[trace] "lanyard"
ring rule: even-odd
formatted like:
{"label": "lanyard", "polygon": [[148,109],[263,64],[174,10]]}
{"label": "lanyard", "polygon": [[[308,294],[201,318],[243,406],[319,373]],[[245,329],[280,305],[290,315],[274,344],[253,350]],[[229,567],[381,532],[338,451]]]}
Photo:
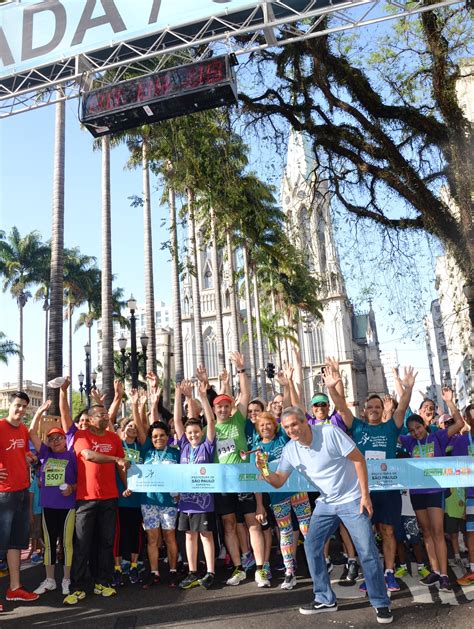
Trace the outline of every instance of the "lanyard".
{"label": "lanyard", "polygon": [[163,462],[164,459],[167,451],[167,447],[163,450],[157,450],[155,449],[152,453],[153,463],[159,462],[159,463]]}
{"label": "lanyard", "polygon": [[196,452],[197,448],[193,448],[190,444],[189,459],[189,463],[193,464],[195,461]]}
{"label": "lanyard", "polygon": [[426,446],[428,445],[426,440],[423,446],[420,441],[420,440],[417,439],[417,443],[419,450],[419,456],[421,457],[426,456],[427,449]]}

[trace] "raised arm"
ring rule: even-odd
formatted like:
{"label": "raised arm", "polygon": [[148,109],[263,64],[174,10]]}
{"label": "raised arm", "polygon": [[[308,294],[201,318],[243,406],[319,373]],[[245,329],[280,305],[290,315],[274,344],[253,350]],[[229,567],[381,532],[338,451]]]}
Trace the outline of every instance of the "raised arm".
{"label": "raised arm", "polygon": [[63,383],[60,388],[59,397],[59,405],[61,421],[62,428],[66,434],[69,430],[73,424],[71,416],[69,405],[67,397],[67,391],[70,385],[70,380],[69,376],[66,376]]}
{"label": "raised arm", "polygon": [[338,411],[348,429],[351,429],[353,423],[354,417],[347,404],[344,392],[340,394],[340,387],[336,386],[342,381],[338,363],[334,358],[326,357],[326,367],[322,375],[322,377],[337,411]]}
{"label": "raised arm", "polygon": [[114,379],[114,397],[112,402],[108,410],[109,416],[109,424],[113,426],[115,422],[118,412],[122,403],[123,395],[123,385],[120,379]]}
{"label": "raised arm", "polygon": [[455,423],[448,427],[448,436],[451,437],[459,432],[463,429],[464,425],[464,420],[460,412],[454,402],[454,394],[452,390],[448,387],[443,387],[441,392],[442,398],[446,404],[451,415],[455,421]]}
{"label": "raised arm", "polygon": [[46,400],[37,410],[34,416],[30,425],[29,436],[31,440],[36,451],[39,452],[42,442],[39,435],[39,427],[42,416],[47,411],[51,404],[51,400]]}
{"label": "raised arm", "polygon": [[404,390],[400,377],[399,373],[399,369],[398,367],[394,367],[392,368],[392,372],[394,383],[395,391],[397,398],[397,400],[400,400]]}
{"label": "raised arm", "polygon": [[140,412],[140,398],[139,393],[137,389],[133,389],[130,391],[129,398],[131,403],[132,413],[133,419],[137,429],[137,433],[139,442],[142,445],[146,442],[146,430],[143,424]]}
{"label": "raised arm", "polygon": [[220,394],[224,394],[229,396],[232,397],[232,393],[230,383],[230,377],[228,372],[227,369],[223,369],[220,373],[219,375],[220,387]]}
{"label": "raised arm", "polygon": [[282,403],[283,410],[289,406],[298,405],[292,401],[290,390],[289,375],[291,369],[291,380],[293,375],[292,367],[286,367],[286,368],[279,370],[276,375],[276,379],[279,384],[282,388],[283,392],[282,394],[283,398]]}
{"label": "raised arm", "polygon": [[207,385],[200,381],[198,388],[198,395],[202,405],[206,420],[207,424],[207,431],[206,433],[208,441],[213,441],[215,438],[215,416],[211,408],[207,395]]}
{"label": "raised arm", "polygon": [[161,390],[154,387],[152,387],[149,396],[150,408],[150,412],[149,423],[150,425],[160,419],[159,413],[158,409],[160,396],[161,394]]}
{"label": "raised arm", "polygon": [[174,424],[176,434],[178,441],[183,436],[185,431],[183,422],[182,417],[182,394],[186,395],[186,392],[188,392],[188,387],[192,392],[192,385],[190,381],[183,381],[180,383],[176,383],[175,389],[174,410],[173,414]]}
{"label": "raised arm", "polygon": [[250,386],[248,377],[245,371],[245,367],[244,358],[242,354],[238,352],[232,352],[230,355],[230,360],[234,365],[239,376],[239,385],[240,391],[238,409],[245,418],[247,415],[248,404],[250,400]]}
{"label": "raised arm", "polygon": [[404,423],[405,414],[410,402],[411,397],[417,374],[411,366],[404,367],[404,375],[401,381],[401,383],[403,390],[399,400],[398,406],[393,415],[393,418],[398,428],[402,427]]}

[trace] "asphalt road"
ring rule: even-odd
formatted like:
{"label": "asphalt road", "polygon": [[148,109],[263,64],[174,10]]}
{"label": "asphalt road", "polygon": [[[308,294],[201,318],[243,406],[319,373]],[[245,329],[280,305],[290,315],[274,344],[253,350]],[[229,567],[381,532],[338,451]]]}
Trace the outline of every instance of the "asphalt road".
{"label": "asphalt road", "polygon": [[[251,577],[237,587],[229,587],[224,584],[229,573],[219,564],[215,586],[208,591],[197,588],[188,591],[174,590],[162,584],[144,592],[139,585],[121,587],[117,596],[106,599],[91,594],[74,607],[64,607],[59,590],[46,594],[37,602],[29,604],[5,603],[6,578],[0,579],[0,600],[4,601],[5,611],[0,617],[0,628],[47,628],[82,629],[90,627],[101,629],[165,628],[169,627],[217,629],[271,629],[288,628],[295,624],[300,628],[377,627],[374,612],[356,586],[342,587],[336,582],[343,567],[336,566],[331,576],[338,599],[339,611],[315,616],[304,616],[298,613],[298,606],[312,600],[311,582],[303,566],[299,571],[298,584],[293,591],[280,590],[281,575],[275,575],[271,588],[259,589]],[[428,588],[421,586],[416,578],[408,577],[400,581],[403,589],[392,597],[395,624],[406,627],[464,629],[474,627],[474,585],[463,588],[456,586],[453,593],[439,593],[436,587]],[[23,570],[22,577],[24,586],[34,589],[44,577],[43,567],[37,566]],[[449,575],[453,578],[461,573],[457,570]]]}

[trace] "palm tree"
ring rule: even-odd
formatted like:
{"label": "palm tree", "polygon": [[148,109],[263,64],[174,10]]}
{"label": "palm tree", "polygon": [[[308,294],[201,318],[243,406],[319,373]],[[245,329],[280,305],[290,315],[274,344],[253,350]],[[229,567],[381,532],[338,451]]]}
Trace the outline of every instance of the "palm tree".
{"label": "palm tree", "polygon": [[8,364],[8,360],[10,356],[20,356],[21,354],[19,346],[14,342],[7,339],[5,334],[0,331],[0,362],[4,364]]}
{"label": "palm tree", "polygon": [[[48,381],[62,374],[63,364],[63,285],[64,263],[64,191],[65,169],[65,100],[59,100],[56,104],[53,185],[52,227],[51,248],[51,266],[49,315]],[[51,389],[48,398],[52,400],[51,413],[55,415],[59,414],[59,389]],[[62,92],[62,88],[58,88],[58,97]]]}
{"label": "palm tree", "polygon": [[219,372],[226,368],[224,338],[222,312],[222,294],[221,289],[222,287],[220,273],[218,245],[217,236],[216,213],[213,207],[210,207],[211,242],[212,263],[214,278],[215,305],[216,327],[216,331],[218,354],[218,360]]}
{"label": "palm tree", "polygon": [[49,249],[41,240],[39,232],[35,231],[31,232],[22,238],[17,228],[13,227],[7,239],[0,239],[0,275],[4,276],[3,285],[4,293],[9,289],[12,295],[16,299],[19,309],[19,333],[18,388],[21,389],[23,385],[23,359],[24,354],[23,331],[23,310],[31,293],[26,289],[40,282],[48,261]]}
{"label": "palm tree", "polygon": [[189,269],[191,278],[193,305],[193,320],[197,365],[205,364],[202,328],[201,303],[200,298],[201,288],[199,284],[199,276],[198,253],[200,249],[200,243],[199,232],[196,227],[195,210],[195,195],[192,189],[188,187],[188,206],[189,228],[191,247],[191,263]]}

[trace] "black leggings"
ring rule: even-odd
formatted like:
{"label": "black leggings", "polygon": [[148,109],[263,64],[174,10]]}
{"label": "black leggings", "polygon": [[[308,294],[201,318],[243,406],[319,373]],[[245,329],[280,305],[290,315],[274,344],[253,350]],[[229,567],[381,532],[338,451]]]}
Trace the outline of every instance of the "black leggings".
{"label": "black leggings", "polygon": [[116,531],[114,543],[114,557],[127,557],[133,553],[139,554],[140,550],[142,533],[142,516],[140,507],[118,507]]}
{"label": "black leggings", "polygon": [[62,538],[64,551],[64,565],[70,567],[72,563],[74,526],[75,522],[75,509],[56,509],[44,507],[42,513],[43,533],[45,546],[44,561],[44,565],[55,565],[56,561],[56,547],[58,538]]}

